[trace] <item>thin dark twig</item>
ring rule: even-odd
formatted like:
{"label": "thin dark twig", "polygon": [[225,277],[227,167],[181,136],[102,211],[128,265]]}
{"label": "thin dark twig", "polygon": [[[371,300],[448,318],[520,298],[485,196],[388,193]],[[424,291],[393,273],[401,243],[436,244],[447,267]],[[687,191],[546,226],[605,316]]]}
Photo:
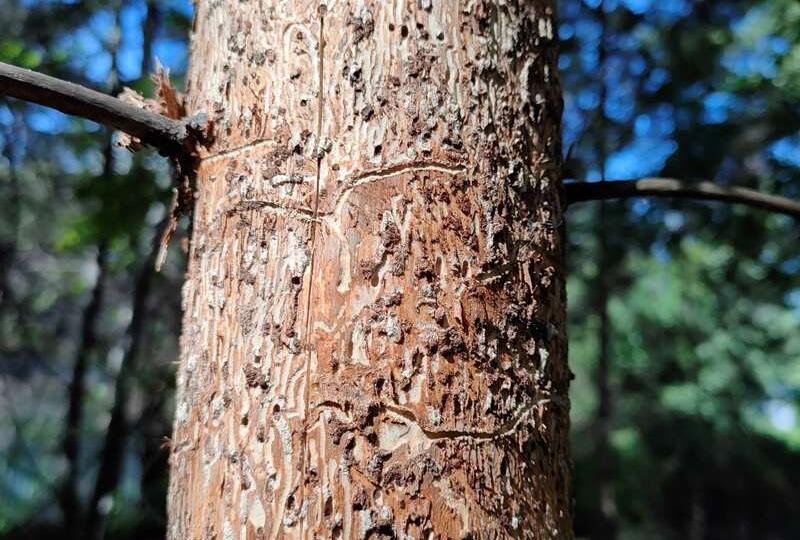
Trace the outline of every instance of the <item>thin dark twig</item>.
{"label": "thin dark twig", "polygon": [[784,197],[767,194],[747,188],[721,186],[712,182],[692,182],[669,178],[646,178],[637,180],[625,180],[601,182],[565,182],[565,188],[568,204],[586,201],[599,200],[620,199],[649,196],[690,199],[711,200],[745,205],[800,218],[800,202]]}
{"label": "thin dark twig", "polygon": [[53,108],[65,113],[82,117],[120,130],[136,137],[145,143],[154,146],[166,154],[173,155],[179,151],[190,136],[186,121],[172,119],[139,107],[109,95],[69,82],[36,72],[0,62],[0,95],[5,95]]}

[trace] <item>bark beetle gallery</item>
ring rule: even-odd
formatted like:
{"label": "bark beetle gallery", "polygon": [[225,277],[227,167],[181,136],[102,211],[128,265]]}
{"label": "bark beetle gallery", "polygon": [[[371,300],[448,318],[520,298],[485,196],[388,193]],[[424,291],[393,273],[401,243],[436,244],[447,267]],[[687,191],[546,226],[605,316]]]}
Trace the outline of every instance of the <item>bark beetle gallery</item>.
{"label": "bark beetle gallery", "polygon": [[559,182],[561,96],[557,78],[553,4],[549,2],[450,2],[287,2],[278,5],[199,3],[188,83],[188,111],[209,111],[216,142],[201,155],[188,280],[169,504],[171,537],[363,537],[369,534],[458,538],[464,535],[566,537],[570,528],[566,437],[568,420],[561,232],[544,224],[562,213]]}
{"label": "bark beetle gallery", "polygon": [[561,184],[561,101],[558,78],[554,1],[372,0],[229,2],[197,1],[186,99],[157,83],[159,99],[142,108],[48,77],[0,63],[0,93],[47,105],[114,126],[159,149],[180,164],[183,209],[193,203],[189,268],[183,293],[184,316],[168,502],[170,538],[505,538],[571,538],[568,371],[566,358],[563,217],[567,202],[648,195],[699,198],[738,202],[800,217],[799,203],[747,190],[667,179]]}

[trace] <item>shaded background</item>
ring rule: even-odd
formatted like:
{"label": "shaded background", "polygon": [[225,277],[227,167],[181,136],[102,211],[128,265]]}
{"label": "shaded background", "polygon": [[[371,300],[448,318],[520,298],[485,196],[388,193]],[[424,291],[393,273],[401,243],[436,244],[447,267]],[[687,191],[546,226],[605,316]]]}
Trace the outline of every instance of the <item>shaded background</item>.
{"label": "shaded background", "polygon": [[[744,208],[707,203],[637,200],[579,205],[568,212],[570,360],[576,378],[571,389],[577,535],[595,539],[800,539],[800,227],[789,218]],[[161,274],[152,272],[152,244],[169,199],[170,173],[167,161],[150,152],[130,153],[113,147],[110,133],[96,124],[0,97],[0,538],[141,538],[163,538],[174,366],[180,322],[180,288],[185,262],[176,244]],[[800,199],[800,3],[795,0],[562,0],[560,4],[565,153],[568,178],[609,181],[659,175],[745,186]],[[180,87],[193,8],[187,0],[118,0],[112,1],[0,0],[0,59],[115,93],[127,85],[149,95],[156,56]]]}

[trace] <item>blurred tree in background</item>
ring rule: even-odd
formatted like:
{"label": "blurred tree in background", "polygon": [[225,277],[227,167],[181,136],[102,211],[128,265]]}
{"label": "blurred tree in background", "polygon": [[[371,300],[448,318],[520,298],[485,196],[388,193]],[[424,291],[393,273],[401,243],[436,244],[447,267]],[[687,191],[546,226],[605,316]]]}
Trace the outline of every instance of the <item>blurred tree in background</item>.
{"label": "blurred tree in background", "polygon": [[[9,537],[66,537],[85,538],[123,534],[163,536],[167,456],[160,448],[171,424],[172,361],[176,357],[182,265],[177,256],[157,277],[153,272],[152,243],[169,198],[170,172],[166,161],[152,153],[131,153],[113,147],[110,131],[91,123],[17,101],[0,100],[0,122],[3,154],[0,170],[0,367],[3,412],[0,426],[0,533]],[[191,10],[186,4],[149,1],[74,2],[0,2],[0,22],[5,30],[0,41],[0,60],[51,73],[117,94],[124,85],[149,94],[155,56],[165,61],[178,79],[184,67]]]}
{"label": "blurred tree in background", "polygon": [[[800,348],[800,228],[790,219],[745,208],[711,204],[640,200],[575,207],[568,216],[570,279],[570,362],[576,377],[573,388],[573,456],[576,464],[577,534],[595,538],[796,538],[800,532],[800,494],[796,489],[799,461],[797,413]],[[614,179],[660,175],[757,188],[796,198],[800,189],[800,62],[800,3],[789,1],[607,1],[561,3],[562,73],[566,96],[565,146],[572,146],[568,166],[575,178]]]}
{"label": "blurred tree in background", "polygon": [[[570,361],[576,376],[572,389],[577,535],[593,538],[795,538],[800,536],[800,428],[797,421],[800,385],[800,228],[789,218],[745,208],[703,203],[637,200],[576,206],[568,214],[570,278]],[[166,161],[152,153],[131,154],[112,146],[110,132],[91,123],[17,101],[0,99],[0,522],[2,538],[163,538],[167,452],[161,448],[171,428],[172,362],[176,357],[183,263],[177,248],[160,274],[152,273],[153,240],[169,199],[170,171]],[[660,175],[757,188],[800,199],[800,5],[794,0],[604,0],[563,0],[560,7],[568,178],[604,181]],[[124,85],[149,95],[156,56],[179,82],[185,65],[192,6],[183,0],[45,1],[0,0],[0,60],[117,93]]]}

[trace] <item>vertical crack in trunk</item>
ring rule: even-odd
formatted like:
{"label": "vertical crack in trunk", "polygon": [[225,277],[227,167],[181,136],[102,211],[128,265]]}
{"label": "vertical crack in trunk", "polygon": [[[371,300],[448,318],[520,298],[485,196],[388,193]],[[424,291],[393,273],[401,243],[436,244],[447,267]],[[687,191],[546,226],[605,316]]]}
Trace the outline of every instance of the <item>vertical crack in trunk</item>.
{"label": "vertical crack in trunk", "polygon": [[304,393],[302,448],[300,459],[300,481],[299,485],[300,495],[299,509],[300,513],[300,533],[302,537],[305,527],[305,485],[307,462],[308,443],[310,390],[312,373],[312,352],[311,348],[312,328],[311,311],[313,291],[316,245],[316,232],[319,215],[320,186],[322,162],[324,158],[324,148],[322,144],[322,133],[324,86],[324,54],[325,48],[324,27],[326,6],[323,2],[319,7],[318,68],[318,108],[316,122],[316,139],[315,143],[316,173],[314,190],[313,211],[310,227],[310,247],[309,280],[306,305],[305,330],[306,378]]}

